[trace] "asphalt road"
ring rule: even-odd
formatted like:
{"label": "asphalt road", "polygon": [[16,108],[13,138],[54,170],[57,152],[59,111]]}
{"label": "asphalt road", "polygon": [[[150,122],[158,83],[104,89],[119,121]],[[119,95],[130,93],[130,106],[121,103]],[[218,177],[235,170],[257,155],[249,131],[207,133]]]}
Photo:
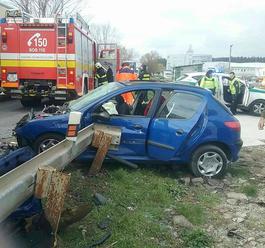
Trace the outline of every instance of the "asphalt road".
{"label": "asphalt road", "polygon": [[18,121],[30,110],[23,107],[18,100],[10,100],[5,98],[1,96],[0,99],[0,139],[7,138],[11,136],[12,134],[12,130],[15,126]]}
{"label": "asphalt road", "polygon": [[[26,108],[22,106],[18,100],[14,100],[6,99],[0,96],[0,140],[6,138],[10,137],[12,134],[12,130],[16,124],[24,115],[30,111],[30,108]],[[242,113],[236,116],[239,121],[240,121],[241,125],[241,135],[245,146],[260,145],[265,145],[265,130],[258,130],[257,126],[259,118]]]}

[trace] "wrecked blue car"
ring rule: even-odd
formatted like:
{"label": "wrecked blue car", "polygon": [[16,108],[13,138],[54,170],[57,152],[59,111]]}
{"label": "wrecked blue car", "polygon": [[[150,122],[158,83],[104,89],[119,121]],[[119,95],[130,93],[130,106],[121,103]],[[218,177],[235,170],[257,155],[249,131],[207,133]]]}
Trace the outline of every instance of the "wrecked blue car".
{"label": "wrecked blue car", "polygon": [[[143,82],[137,81],[125,83],[113,82],[95,89],[82,97],[57,108],[52,114],[37,115],[31,119],[30,115],[21,120],[15,129],[15,133],[20,147],[29,146],[33,148],[35,152],[39,153],[49,148],[64,139],[66,133],[69,114],[72,110],[82,112],[80,130],[92,123],[98,123],[121,127],[122,131],[121,142],[117,149],[108,151],[110,155],[132,162],[160,162],[172,164],[180,163],[188,165],[195,176],[217,177],[224,174],[229,163],[238,159],[238,155],[242,145],[242,141],[240,137],[240,124],[227,108],[220,103],[209,91],[196,87],[172,83],[152,82]],[[96,152],[89,148],[78,159],[83,160],[90,160],[94,158]]]}

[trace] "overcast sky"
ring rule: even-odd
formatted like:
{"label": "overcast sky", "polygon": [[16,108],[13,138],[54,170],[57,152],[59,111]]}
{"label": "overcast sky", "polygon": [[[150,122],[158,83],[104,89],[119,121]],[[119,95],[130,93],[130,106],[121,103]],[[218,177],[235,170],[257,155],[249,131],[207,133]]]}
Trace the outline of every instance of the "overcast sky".
{"label": "overcast sky", "polygon": [[93,23],[109,23],[117,28],[121,35],[122,43],[127,46],[136,49],[140,54],[153,50],[157,50],[161,55],[166,56],[172,54],[185,53],[188,47],[191,43],[195,53],[206,53],[215,56],[229,56],[229,45],[234,43],[233,52],[233,56],[265,56],[265,0],[222,0],[218,1],[208,0],[136,0],[129,1],[121,0],[86,0],[85,8],[81,14],[90,16]]}

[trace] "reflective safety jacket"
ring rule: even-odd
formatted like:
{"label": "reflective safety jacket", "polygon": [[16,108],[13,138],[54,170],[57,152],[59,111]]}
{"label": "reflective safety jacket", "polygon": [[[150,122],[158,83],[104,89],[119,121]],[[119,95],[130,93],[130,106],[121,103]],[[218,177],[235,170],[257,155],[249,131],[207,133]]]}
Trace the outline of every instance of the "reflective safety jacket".
{"label": "reflective safety jacket", "polygon": [[137,80],[137,76],[134,72],[133,70],[132,70],[128,67],[124,67],[120,69],[116,75],[116,80],[119,82],[129,81],[133,80]]}
{"label": "reflective safety jacket", "polygon": [[96,73],[95,78],[96,78],[98,82],[98,86],[100,86],[104,84],[108,83],[108,81],[105,69],[101,67],[102,68],[98,68],[96,71]]}
{"label": "reflective safety jacket", "polygon": [[241,85],[242,85],[241,81],[237,78],[236,77],[231,80],[229,80],[229,88],[230,92],[232,95],[236,95],[241,93]]}
{"label": "reflective safety jacket", "polygon": [[208,76],[204,76],[201,80],[200,87],[207,89],[216,91],[218,88],[218,83],[217,81],[214,77],[210,78],[206,77]]}
{"label": "reflective safety jacket", "polygon": [[141,71],[139,74],[139,80],[145,80],[143,81],[147,80],[146,81],[150,80],[150,74],[149,73],[145,71]]}

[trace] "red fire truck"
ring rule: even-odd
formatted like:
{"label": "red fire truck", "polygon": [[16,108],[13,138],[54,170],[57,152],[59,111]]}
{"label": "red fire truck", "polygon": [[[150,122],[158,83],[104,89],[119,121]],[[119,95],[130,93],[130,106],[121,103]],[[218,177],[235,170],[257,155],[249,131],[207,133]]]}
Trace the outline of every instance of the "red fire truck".
{"label": "red fire truck", "polygon": [[89,32],[89,27],[78,14],[76,18],[25,18],[21,12],[17,11],[7,11],[6,18],[0,19],[0,51],[1,73],[1,86],[5,93],[13,98],[19,98],[24,106],[29,106],[46,98],[47,99],[62,101],[73,99],[86,93],[90,90],[94,88],[94,65],[96,57],[96,45]]}

